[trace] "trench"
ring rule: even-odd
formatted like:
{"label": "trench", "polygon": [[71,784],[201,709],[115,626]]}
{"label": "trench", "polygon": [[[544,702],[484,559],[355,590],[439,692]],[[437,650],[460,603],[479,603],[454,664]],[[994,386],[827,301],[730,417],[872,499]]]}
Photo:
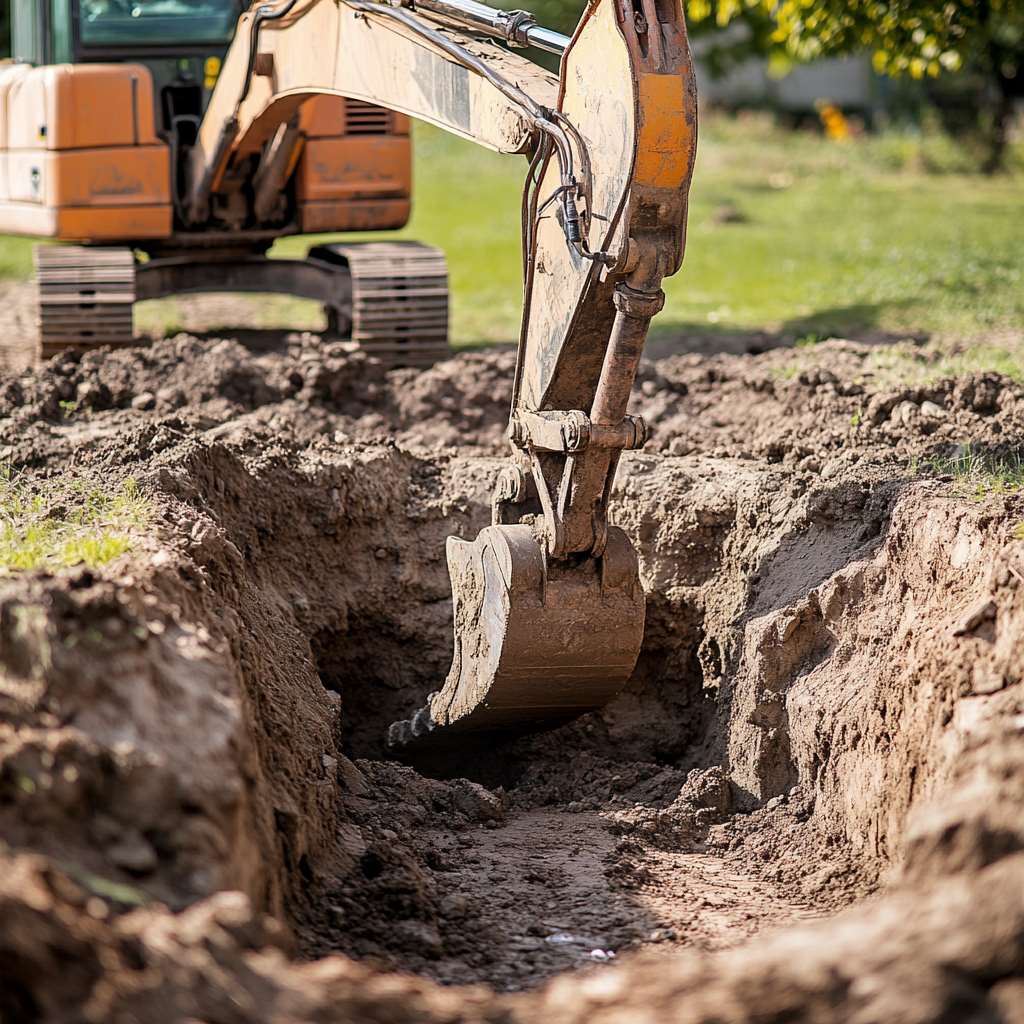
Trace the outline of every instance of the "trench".
{"label": "trench", "polygon": [[[504,992],[532,988],[564,971],[599,969],[636,952],[711,951],[740,946],[762,933],[828,916],[868,895],[901,863],[915,779],[939,780],[949,770],[950,754],[935,751],[936,704],[951,700],[943,686],[923,694],[915,682],[927,645],[893,671],[880,671],[869,647],[903,642],[891,632],[891,601],[917,591],[928,623],[964,603],[963,580],[950,592],[921,582],[921,568],[949,562],[950,539],[969,534],[979,560],[997,549],[986,516],[906,494],[904,484],[883,478],[825,485],[781,520],[753,514],[770,482],[745,467],[687,513],[666,513],[661,495],[687,487],[685,462],[638,460],[621,483],[620,521],[638,540],[649,598],[644,644],[635,677],[610,706],[560,729],[525,739],[429,777],[386,759],[385,729],[437,687],[451,660],[451,616],[442,540],[451,531],[469,537],[484,523],[493,459],[442,460],[370,448],[344,460],[322,457],[313,466],[220,467],[206,508],[243,554],[254,605],[290,606],[320,689],[340,704],[335,746],[325,757],[351,760],[351,775],[327,816],[331,835],[287,864],[299,882],[283,905],[306,958],[341,953],[447,984],[482,983]],[[264,511],[261,526],[231,519],[239,509]],[[865,645],[864,623],[878,630]]]}
{"label": "trench", "polygon": [[[303,952],[312,958],[339,952],[446,983],[483,983],[505,992],[533,987],[562,972],[596,967],[642,949],[727,949],[768,928],[818,916],[811,902],[724,860],[688,829],[694,806],[676,806],[697,744],[712,745],[699,728],[712,722],[699,708],[700,679],[693,656],[686,656],[683,676],[665,670],[679,661],[679,652],[649,651],[633,684],[609,716],[622,716],[616,732],[601,715],[452,764],[439,764],[433,778],[380,759],[387,725],[424,696],[422,686],[395,686],[395,677],[353,669],[372,659],[391,669],[403,659],[392,622],[373,630],[360,621],[356,632],[313,643],[324,687],[341,695],[342,712],[359,718],[359,727],[342,731],[342,749],[376,788],[359,820],[358,865],[351,873],[322,881],[300,924]],[[726,819],[732,800],[716,766],[707,792],[694,797],[704,812],[703,827]],[[650,632],[675,646],[692,646],[692,640],[656,622]],[[670,743],[649,727],[656,717],[664,734],[673,733]],[[360,685],[350,698],[353,677]]]}
{"label": "trench", "polygon": [[[493,461],[468,458],[440,464],[394,451],[365,450],[355,462],[323,459],[299,469],[278,463],[256,468],[217,448],[194,459],[187,475],[203,497],[190,499],[242,555],[243,578],[221,584],[255,636],[268,615],[286,608],[319,690],[339,707],[333,746],[320,757],[351,762],[351,773],[321,823],[276,821],[287,891],[283,909],[307,958],[340,953],[445,983],[482,983],[507,992],[533,987],[564,971],[597,969],[637,951],[716,950],[741,944],[764,930],[819,917],[827,910],[812,895],[764,877],[762,864],[731,855],[730,825],[740,809],[724,769],[729,734],[715,682],[723,654],[707,631],[700,590],[721,568],[725,525],[697,530],[684,558],[666,550],[650,587],[643,650],[634,678],[605,711],[424,776],[389,759],[384,740],[389,722],[409,713],[444,676],[451,659],[451,610],[442,544],[448,531],[471,535],[483,524]],[[273,673],[274,652],[245,660]],[[245,686],[258,693],[264,682],[251,676]],[[461,488],[460,504],[452,505],[452,484]],[[314,843],[296,836],[329,832]]]}

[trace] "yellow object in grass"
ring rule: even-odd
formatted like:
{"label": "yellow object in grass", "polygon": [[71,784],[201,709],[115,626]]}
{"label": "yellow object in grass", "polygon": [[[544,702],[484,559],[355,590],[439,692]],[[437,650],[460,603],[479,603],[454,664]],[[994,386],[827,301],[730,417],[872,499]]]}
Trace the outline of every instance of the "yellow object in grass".
{"label": "yellow object in grass", "polygon": [[852,134],[848,120],[837,106],[827,101],[821,101],[816,105],[827,139],[840,142],[848,140]]}

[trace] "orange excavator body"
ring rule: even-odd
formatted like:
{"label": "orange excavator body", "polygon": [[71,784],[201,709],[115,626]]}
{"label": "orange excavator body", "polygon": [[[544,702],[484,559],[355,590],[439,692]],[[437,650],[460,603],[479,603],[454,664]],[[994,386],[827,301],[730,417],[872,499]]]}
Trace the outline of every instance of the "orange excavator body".
{"label": "orange excavator body", "polygon": [[[0,232],[87,243],[140,243],[170,239],[176,232],[172,193],[174,178],[173,147],[157,125],[152,74],[142,63],[45,65],[12,64],[0,71]],[[287,213],[276,225],[279,235],[395,229],[406,225],[411,204],[411,144],[408,118],[380,107],[329,96],[308,99],[300,111],[300,138]]]}

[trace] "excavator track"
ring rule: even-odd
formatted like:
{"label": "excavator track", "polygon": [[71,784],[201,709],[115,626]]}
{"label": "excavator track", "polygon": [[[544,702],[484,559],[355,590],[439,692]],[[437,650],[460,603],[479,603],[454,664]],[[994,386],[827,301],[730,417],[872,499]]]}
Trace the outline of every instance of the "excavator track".
{"label": "excavator track", "polygon": [[[351,306],[337,311],[337,317],[348,321],[351,339],[364,351],[390,366],[425,368],[450,355],[448,340],[448,269],[443,251],[415,241],[339,244],[317,247],[310,252],[311,259],[329,262],[351,278]],[[38,295],[39,356],[45,359],[67,349],[85,350],[105,345],[131,345],[134,338],[133,305],[138,297],[151,298],[180,292],[180,281],[150,280],[159,264],[144,264],[142,280],[131,248],[68,246],[38,246],[34,252]],[[223,276],[221,264],[211,264],[204,282],[209,288],[193,287],[184,290],[233,290],[233,280]],[[259,269],[273,268],[276,261],[265,261]]]}
{"label": "excavator track", "polygon": [[45,359],[67,349],[83,350],[103,345],[131,345],[134,338],[133,308],[136,296],[136,265],[133,250],[126,247],[38,246],[34,250],[38,303],[39,357]]}
{"label": "excavator track", "polygon": [[412,241],[394,241],[327,245],[312,249],[309,256],[347,265],[350,271],[352,288],[351,339],[364,351],[390,366],[426,367],[450,356],[448,337],[449,303],[448,269],[444,253],[439,249]]}

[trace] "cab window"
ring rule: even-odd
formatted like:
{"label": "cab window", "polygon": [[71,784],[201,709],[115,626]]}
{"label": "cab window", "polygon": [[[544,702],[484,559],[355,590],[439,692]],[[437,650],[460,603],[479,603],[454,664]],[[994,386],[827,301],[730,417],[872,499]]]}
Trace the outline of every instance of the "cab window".
{"label": "cab window", "polygon": [[84,47],[176,45],[181,43],[222,44],[231,40],[240,11],[239,0],[80,0],[79,9],[80,39]]}

